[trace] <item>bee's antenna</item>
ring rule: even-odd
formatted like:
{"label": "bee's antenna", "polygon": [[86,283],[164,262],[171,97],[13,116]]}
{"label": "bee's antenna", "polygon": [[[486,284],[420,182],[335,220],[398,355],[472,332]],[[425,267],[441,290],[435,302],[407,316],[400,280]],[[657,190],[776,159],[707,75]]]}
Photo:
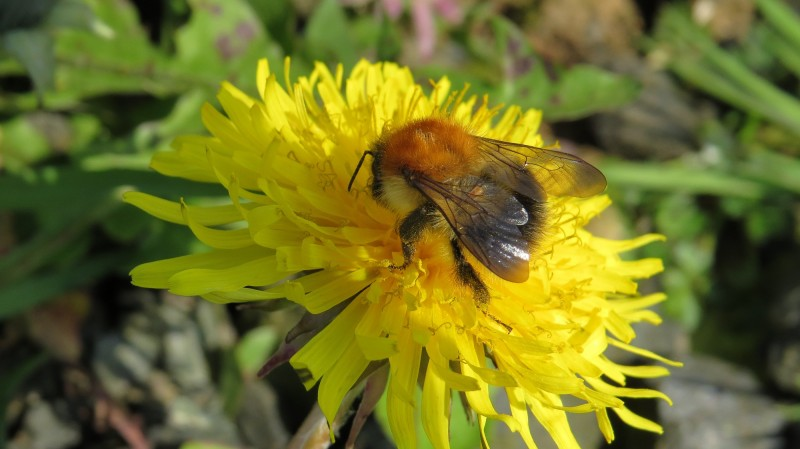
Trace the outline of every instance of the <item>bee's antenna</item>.
{"label": "bee's antenna", "polygon": [[359,161],[349,182],[347,190],[350,191],[352,186],[359,171],[363,163],[366,156],[369,155],[374,157],[374,155],[372,151],[371,151],[366,150],[362,155]]}

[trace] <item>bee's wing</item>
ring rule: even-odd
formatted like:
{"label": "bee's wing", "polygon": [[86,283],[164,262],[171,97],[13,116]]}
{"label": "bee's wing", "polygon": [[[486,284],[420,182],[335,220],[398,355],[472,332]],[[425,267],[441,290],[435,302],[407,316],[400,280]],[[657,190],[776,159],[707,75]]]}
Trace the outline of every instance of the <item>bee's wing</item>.
{"label": "bee's wing", "polygon": [[530,246],[518,227],[527,223],[530,218],[525,208],[509,191],[486,179],[475,176],[469,176],[454,182],[439,182],[419,174],[411,181],[442,213],[458,239],[477,260],[501,278],[514,282],[523,282],[528,279],[529,273]]}
{"label": "bee's wing", "polygon": [[606,186],[606,179],[599,170],[579,157],[557,151],[481,137],[477,137],[481,151],[486,162],[486,172],[493,179],[512,190],[537,201],[545,201],[548,194],[559,196],[589,197],[602,192]]}

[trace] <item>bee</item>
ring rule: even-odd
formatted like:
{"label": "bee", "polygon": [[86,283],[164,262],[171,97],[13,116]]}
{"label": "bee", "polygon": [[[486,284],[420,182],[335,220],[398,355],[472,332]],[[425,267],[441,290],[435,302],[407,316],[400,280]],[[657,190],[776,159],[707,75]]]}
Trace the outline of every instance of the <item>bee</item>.
{"label": "bee", "polygon": [[405,268],[414,259],[416,244],[428,229],[445,229],[449,235],[455,266],[455,275],[461,283],[471,288],[479,306],[485,309],[489,300],[489,290],[465,255],[465,251],[494,274],[507,281],[521,283],[528,280],[530,256],[542,234],[546,213],[544,205],[550,195],[561,196],[589,197],[602,192],[606,186],[606,178],[598,169],[576,156],[552,150],[472,135],[462,126],[451,119],[434,117],[412,121],[396,129],[386,130],[362,156],[348,185],[349,192],[367,154],[373,156],[371,193],[376,201],[401,215],[397,229],[401,242],[404,264],[390,268]]}

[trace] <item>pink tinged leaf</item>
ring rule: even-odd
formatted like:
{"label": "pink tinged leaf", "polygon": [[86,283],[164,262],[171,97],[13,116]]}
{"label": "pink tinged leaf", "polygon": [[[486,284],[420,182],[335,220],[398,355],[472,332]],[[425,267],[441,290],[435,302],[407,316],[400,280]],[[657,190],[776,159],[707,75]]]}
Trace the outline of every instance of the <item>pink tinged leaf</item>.
{"label": "pink tinged leaf", "polygon": [[434,0],[434,6],[439,14],[450,24],[458,24],[462,22],[463,18],[463,11],[459,3],[453,0]]}
{"label": "pink tinged leaf", "polygon": [[287,362],[313,337],[333,320],[347,305],[351,301],[344,301],[344,302],[320,314],[313,314],[306,312],[300,320],[288,333],[284,341],[278,349],[264,364],[259,370],[257,374],[259,378],[266,376],[273,370],[279,366]]}
{"label": "pink tinged leaf", "polygon": [[278,349],[261,367],[256,374],[258,378],[261,378],[268,375],[271,371],[289,361],[294,354],[298,352],[302,345],[297,345],[293,343],[287,343],[284,341]]}
{"label": "pink tinged leaf", "polygon": [[383,5],[386,11],[389,18],[393,20],[399,18],[402,13],[403,7],[403,0],[384,0]]}
{"label": "pink tinged leaf", "polygon": [[355,440],[366,422],[367,418],[373,411],[380,399],[386,387],[388,379],[388,363],[375,372],[367,379],[361,402],[358,408],[351,427],[345,447],[347,449],[353,449],[355,444]]}
{"label": "pink tinged leaf", "polygon": [[304,344],[334,320],[346,306],[350,304],[351,300],[342,302],[320,314],[314,314],[306,312],[298,323],[287,333],[286,342],[292,342],[302,335]]}

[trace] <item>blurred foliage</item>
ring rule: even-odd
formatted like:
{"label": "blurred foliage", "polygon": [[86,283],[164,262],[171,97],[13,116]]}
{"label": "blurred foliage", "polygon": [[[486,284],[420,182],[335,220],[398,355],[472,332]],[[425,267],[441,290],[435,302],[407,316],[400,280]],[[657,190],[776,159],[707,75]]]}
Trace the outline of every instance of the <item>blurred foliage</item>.
{"label": "blurred foliage", "polygon": [[[13,2],[3,7],[19,16],[34,17],[6,27],[7,57],[0,61],[0,72],[7,90],[0,99],[2,168],[4,174],[0,182],[0,211],[14,211],[7,237],[12,243],[0,265],[0,316],[9,316],[78,286],[87,285],[111,272],[121,275],[138,262],[185,252],[192,240],[189,235],[122,206],[119,200],[122,191],[145,187],[148,192],[176,200],[178,194],[194,199],[223,194],[214,187],[159,177],[146,170],[151,153],[167,148],[174,135],[203,132],[198,111],[203,102],[212,100],[220,80],[229,80],[248,93],[255,90],[253,70],[258,59],[266,56],[274,67],[280,67],[282,55],[292,54],[292,73],[302,73],[317,60],[351,66],[361,57],[397,56],[403,37],[398,30],[368,15],[350,15],[336,0],[325,0],[306,17],[301,17],[289,1],[195,1],[165,3],[156,17],[142,16],[133,3],[71,0],[46,8],[37,2]],[[495,102],[514,99],[526,107],[541,107],[552,119],[579,117],[623,104],[636,96],[636,81],[589,66],[577,66],[552,78],[512,24],[503,18],[486,19],[494,30],[494,49],[472,48],[485,68],[497,68],[526,62],[534,67],[522,74],[493,69],[478,74],[430,65],[419,68],[423,77],[450,76],[456,84],[470,83],[476,93],[488,93]],[[11,36],[21,32],[49,36],[40,49],[31,52],[32,41]],[[33,80],[33,90],[18,87],[26,74]],[[467,38],[466,48],[487,45]],[[304,33],[298,37],[291,32],[304,22]]]}
{"label": "blurred foliage", "polygon": [[[621,174],[622,183],[666,192],[643,208],[653,214],[657,230],[668,236],[670,243],[663,254],[668,266],[662,280],[670,297],[665,310],[695,331],[694,338],[696,348],[753,366],[764,366],[760,353],[769,336],[769,304],[777,302],[788,287],[785,273],[796,265],[800,233],[797,197],[800,192],[800,139],[800,101],[797,97],[800,47],[800,17],[779,0],[757,0],[756,5],[762,19],[754,21],[745,41],[723,47],[692,19],[687,4],[667,5],[659,14],[652,39],[647,43],[650,57],[671,70],[688,85],[722,102],[719,115],[711,118],[701,127],[699,154],[666,164],[640,164],[638,171],[631,166]],[[612,184],[616,178],[617,162],[612,162],[609,174]]]}
{"label": "blurred foliage", "polygon": [[[0,6],[0,169],[0,319],[11,319],[72,290],[90,287],[109,277],[127,280],[127,272],[137,263],[203,250],[186,229],[161,222],[121,203],[121,193],[138,188],[167,199],[203,202],[225,194],[220,187],[158,176],[147,168],[152,153],[166,149],[177,134],[204,133],[198,109],[206,101],[212,102],[219,83],[224,79],[255,95],[254,69],[259,58],[268,58],[272,67],[281,67],[285,56],[292,56],[291,76],[308,71],[315,61],[352,67],[360,58],[399,60],[411,65],[421,82],[447,75],[456,87],[469,84],[473,93],[489,95],[490,101],[543,109],[546,122],[579,121],[601,112],[615,110],[636,100],[642,87],[636,77],[585,64],[557,68],[536,54],[516,21],[496,15],[480,2],[470,5],[463,22],[441,27],[442,46],[453,55],[424,62],[411,51],[408,13],[396,21],[373,11],[375,4],[346,7],[336,0],[322,0],[312,9],[289,0],[171,0],[153,5],[127,0],[8,0]],[[645,248],[642,254],[663,257],[667,268],[660,281],[669,298],[664,310],[691,330],[699,348],[745,362],[757,357],[767,319],[766,298],[776,298],[798,263],[800,171],[800,101],[797,96],[800,73],[800,18],[780,0],[757,0],[759,17],[743,42],[720,44],[692,20],[688,4],[670,3],[658,14],[653,33],[644,42],[648,60],[673,73],[686,89],[706,95],[702,100],[713,106],[698,129],[698,150],[671,161],[629,161],[605,156],[596,161],[609,178],[609,189],[628,232],[663,232],[669,242]],[[221,380],[229,413],[236,407],[242,383],[252,378],[257,360],[276,343],[271,331],[251,331],[226,358]],[[0,379],[0,403],[42,360],[33,355]],[[470,447],[479,436],[460,417],[453,422],[454,447]],[[188,442],[183,448],[220,447]]]}

